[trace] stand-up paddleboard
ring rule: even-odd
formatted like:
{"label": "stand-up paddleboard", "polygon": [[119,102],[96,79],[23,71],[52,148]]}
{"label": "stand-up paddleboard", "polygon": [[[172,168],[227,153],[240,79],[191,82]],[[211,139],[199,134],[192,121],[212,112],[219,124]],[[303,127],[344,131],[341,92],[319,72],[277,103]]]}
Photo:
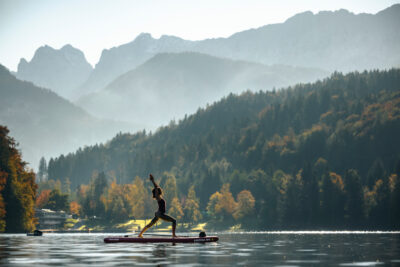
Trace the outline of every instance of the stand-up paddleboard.
{"label": "stand-up paddleboard", "polygon": [[216,236],[210,236],[188,237],[178,237],[176,238],[165,236],[141,237],[143,238],[130,236],[114,236],[112,237],[108,237],[104,238],[104,242],[107,243],[117,243],[121,242],[130,243],[198,243],[215,242],[219,240],[220,239]]}

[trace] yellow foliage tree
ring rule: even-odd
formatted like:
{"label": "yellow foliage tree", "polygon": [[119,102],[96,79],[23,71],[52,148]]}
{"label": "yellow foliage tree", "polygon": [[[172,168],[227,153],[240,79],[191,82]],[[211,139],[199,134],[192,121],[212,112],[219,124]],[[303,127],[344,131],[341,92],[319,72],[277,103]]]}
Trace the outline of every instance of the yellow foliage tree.
{"label": "yellow foliage tree", "polygon": [[129,214],[125,204],[123,191],[122,186],[118,185],[115,180],[113,181],[110,186],[108,190],[107,196],[105,199],[106,213],[108,218],[119,221],[120,220],[124,220],[129,218]]}
{"label": "yellow foliage tree", "polygon": [[134,218],[143,218],[145,211],[145,207],[144,203],[145,199],[145,191],[144,184],[142,180],[142,179],[137,176],[136,176],[133,183],[132,192],[133,203],[132,204],[132,214]]}
{"label": "yellow foliage tree", "polygon": [[237,201],[238,203],[235,211],[233,214],[233,216],[235,220],[239,220],[243,218],[248,215],[252,215],[254,213],[255,201],[255,200],[253,196],[250,191],[246,190],[242,190],[237,196]]}
{"label": "yellow foliage tree", "polygon": [[217,220],[222,221],[228,220],[232,218],[233,214],[235,211],[237,204],[234,199],[230,191],[230,184],[226,182],[222,187],[220,191],[215,193],[211,196],[207,207],[207,211],[211,217]]}
{"label": "yellow foliage tree", "polygon": [[217,205],[222,197],[220,193],[218,191],[211,195],[206,209],[209,216],[215,219],[217,214],[220,212],[220,206],[218,206],[218,211],[217,209]]}
{"label": "yellow foliage tree", "polygon": [[221,210],[225,211],[228,214],[232,215],[236,208],[237,204],[234,199],[231,192],[230,191],[230,185],[231,184],[227,183],[223,185],[221,189],[221,194],[222,196],[220,200],[219,205],[221,205]]}

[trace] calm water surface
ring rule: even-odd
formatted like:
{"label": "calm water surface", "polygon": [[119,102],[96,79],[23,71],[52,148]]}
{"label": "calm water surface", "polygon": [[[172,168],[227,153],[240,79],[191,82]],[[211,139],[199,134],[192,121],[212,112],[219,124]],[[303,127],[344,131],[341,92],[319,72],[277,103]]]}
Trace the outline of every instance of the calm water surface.
{"label": "calm water surface", "polygon": [[41,237],[30,237],[20,234],[11,235],[5,234],[0,235],[0,266],[80,266],[93,265],[97,266],[156,265],[165,266],[169,265],[182,266],[218,265],[223,266],[235,265],[254,266],[400,266],[400,233],[355,233],[343,232],[339,233],[317,232],[264,232],[262,233],[219,233],[220,241],[216,243],[200,244],[138,244],[124,243],[104,244],[103,238],[112,234],[46,234]]}

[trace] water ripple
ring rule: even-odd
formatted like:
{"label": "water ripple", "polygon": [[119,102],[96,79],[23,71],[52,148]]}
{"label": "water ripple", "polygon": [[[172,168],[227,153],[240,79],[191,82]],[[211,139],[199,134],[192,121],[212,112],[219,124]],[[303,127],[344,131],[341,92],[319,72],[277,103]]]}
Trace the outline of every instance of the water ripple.
{"label": "water ripple", "polygon": [[105,244],[102,239],[109,234],[47,234],[42,237],[28,237],[24,235],[16,235],[0,234],[0,266],[83,266],[87,265],[106,266],[124,266],[128,265],[149,266],[159,265],[164,266],[170,265],[177,266],[206,266],[213,265],[226,266],[233,265],[256,266],[260,265],[277,266],[325,266],[329,265],[342,266],[358,266],[395,265],[400,263],[400,238],[399,234],[375,232],[358,232],[347,234],[349,232],[319,232],[279,232],[233,233],[219,233],[220,239],[219,243],[201,244],[133,244],[125,243]]}

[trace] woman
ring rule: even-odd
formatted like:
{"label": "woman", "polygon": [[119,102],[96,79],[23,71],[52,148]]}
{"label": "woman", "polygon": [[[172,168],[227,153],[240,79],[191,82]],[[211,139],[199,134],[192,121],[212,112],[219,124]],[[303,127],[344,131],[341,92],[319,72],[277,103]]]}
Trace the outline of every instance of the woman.
{"label": "woman", "polygon": [[176,220],[165,213],[166,209],[166,205],[165,201],[162,197],[162,191],[161,189],[154,180],[154,177],[150,173],[149,177],[154,186],[154,189],[152,190],[153,198],[157,199],[158,205],[158,210],[155,214],[155,216],[149,224],[145,226],[138,236],[138,237],[142,237],[143,233],[148,229],[154,225],[159,219],[166,221],[172,222],[172,237],[174,238],[178,237],[175,234],[176,224]]}

